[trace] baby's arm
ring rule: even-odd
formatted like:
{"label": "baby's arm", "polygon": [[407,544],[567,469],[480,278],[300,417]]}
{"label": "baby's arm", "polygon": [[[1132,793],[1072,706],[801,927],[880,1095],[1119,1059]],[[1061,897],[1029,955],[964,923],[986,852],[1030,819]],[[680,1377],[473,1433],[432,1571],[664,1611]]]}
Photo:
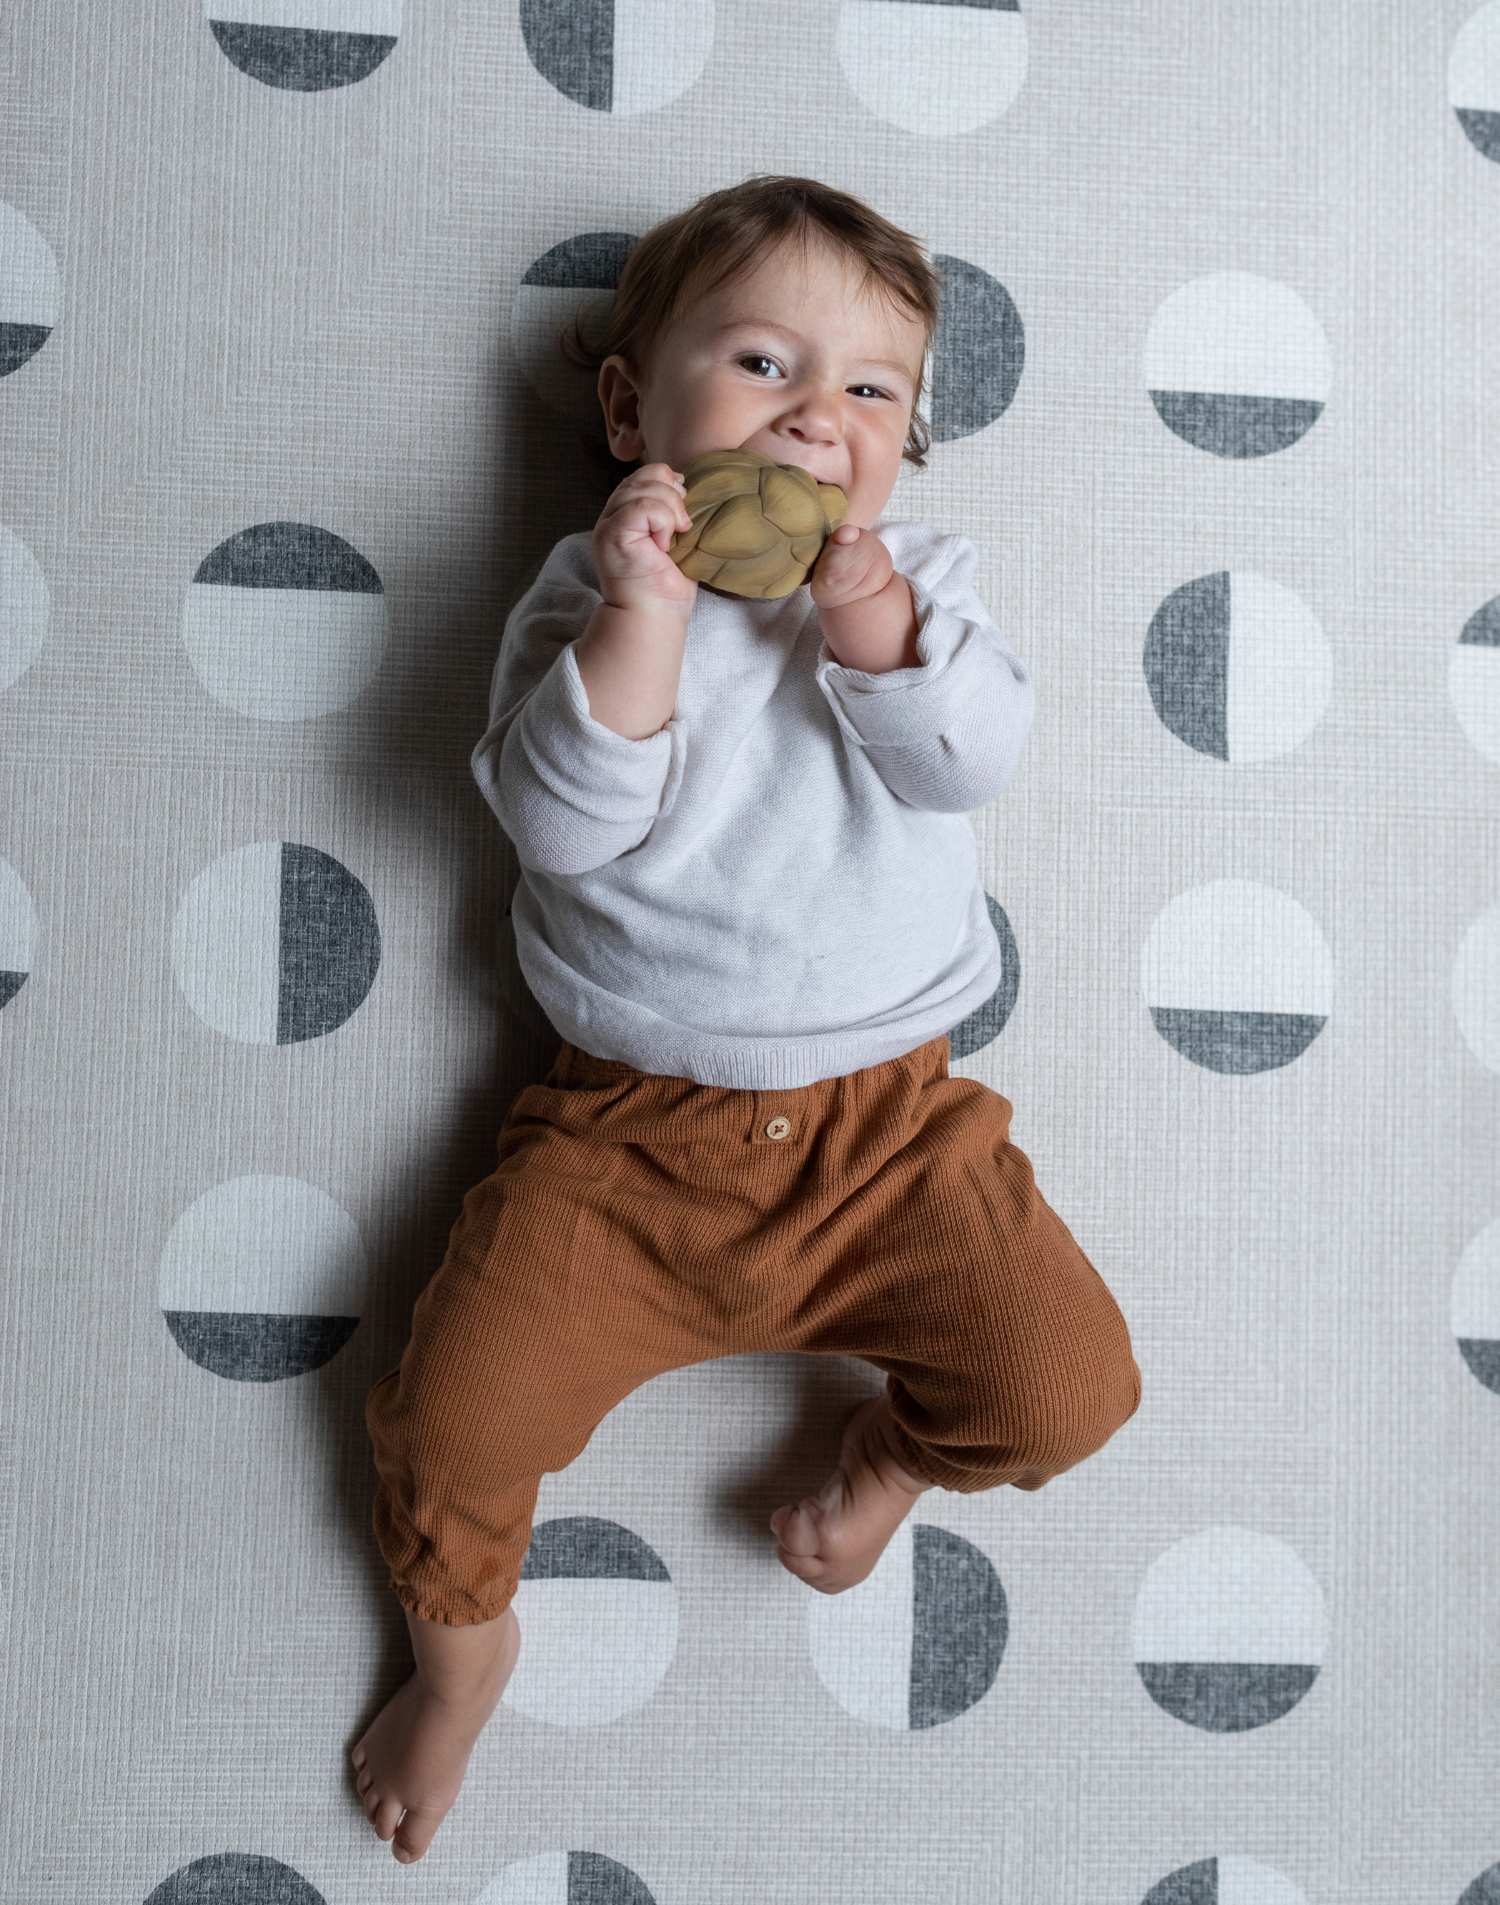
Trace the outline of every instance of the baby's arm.
{"label": "baby's arm", "polygon": [[896,571],[889,551],[876,533],[846,523],[833,533],[816,562],[809,584],[826,644],[840,665],[873,674],[922,666],[917,646],[917,621],[911,588]]}
{"label": "baby's arm", "polygon": [[602,598],[577,645],[575,658],[593,719],[628,739],[644,739],[658,732],[671,717],[677,696],[688,622],[699,585],[681,572],[667,553],[673,532],[689,530],[691,522],[683,503],[684,479],[663,462],[637,469],[616,488],[602,512],[590,542]]}
{"label": "baby's arm", "polygon": [[[971,585],[978,550],[963,536],[932,537],[915,525],[895,524],[887,530],[907,553],[911,579],[902,576],[878,537],[867,530],[838,554],[850,562],[874,543],[886,557],[883,571],[877,556],[864,572],[864,587],[888,578],[874,593],[819,607],[826,655],[818,665],[818,680],[846,739],[868,759],[892,793],[914,808],[945,812],[973,811],[997,796],[1015,773],[1034,712],[1035,693],[1027,671],[1007,644]],[[903,625],[894,601],[898,584],[910,606],[911,624]],[[899,659],[891,658],[897,635],[904,645]],[[818,565],[831,561],[831,545]]]}

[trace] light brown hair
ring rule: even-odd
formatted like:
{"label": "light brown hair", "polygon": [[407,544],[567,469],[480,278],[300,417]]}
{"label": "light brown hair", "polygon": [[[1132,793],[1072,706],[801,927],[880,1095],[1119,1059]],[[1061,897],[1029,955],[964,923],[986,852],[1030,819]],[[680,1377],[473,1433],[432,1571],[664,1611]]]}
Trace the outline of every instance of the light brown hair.
{"label": "light brown hair", "polygon": [[[607,357],[618,353],[638,369],[644,366],[655,343],[692,302],[742,275],[780,245],[821,239],[860,269],[863,285],[875,287],[923,322],[926,348],[930,350],[938,316],[941,280],[918,242],[852,195],[807,178],[759,175],[704,197],[647,232],[630,251],[607,315],[590,323],[582,310],[566,325],[560,341],[565,356],[578,367],[598,371]],[[931,442],[930,427],[915,407],[923,394],[920,371],[903,459],[921,469]]]}

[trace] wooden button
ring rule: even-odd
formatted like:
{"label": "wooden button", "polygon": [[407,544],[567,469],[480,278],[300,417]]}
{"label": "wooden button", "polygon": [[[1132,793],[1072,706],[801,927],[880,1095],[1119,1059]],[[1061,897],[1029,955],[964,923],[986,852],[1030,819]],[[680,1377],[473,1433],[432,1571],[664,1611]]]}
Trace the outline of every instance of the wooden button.
{"label": "wooden button", "polygon": [[772,1140],[782,1140],[790,1134],[791,1128],[790,1120],[783,1116],[777,1116],[768,1122],[765,1128],[765,1135]]}

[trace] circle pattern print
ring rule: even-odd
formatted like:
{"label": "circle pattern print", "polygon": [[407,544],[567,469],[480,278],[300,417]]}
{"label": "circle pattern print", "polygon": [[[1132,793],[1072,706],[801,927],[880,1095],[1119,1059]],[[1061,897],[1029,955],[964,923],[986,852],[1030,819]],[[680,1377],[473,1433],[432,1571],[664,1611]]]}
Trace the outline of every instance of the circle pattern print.
{"label": "circle pattern print", "polygon": [[1015,396],[1025,361],[1024,324],[1006,288],[987,272],[963,259],[937,253],[933,261],[942,281],[942,300],[932,353],[930,406],[933,441],[950,442],[985,429],[1007,409]]}
{"label": "circle pattern print", "polygon": [[24,984],[31,970],[38,933],[38,917],[28,889],[11,864],[0,858],[0,1010],[9,1004]]}
{"label": "circle pattern print", "polygon": [[838,1597],[808,1592],[808,1641],[815,1672],[838,1704],[857,1719],[897,1731],[924,1730],[956,1718],[984,1697],[996,1678],[1008,1636],[1008,1610],[1003,1587],[990,1559],[967,1540],[943,1528],[908,1521],[900,1526],[870,1576]]}
{"label": "circle pattern print", "polygon": [[1474,1055],[1490,1070],[1500,1071],[1500,904],[1488,909],[1466,932],[1454,962],[1451,985],[1452,1006],[1463,1036]]}
{"label": "circle pattern print", "polygon": [[1014,1008],[1019,991],[1020,967],[1018,948],[1008,917],[995,899],[986,892],[986,908],[1000,948],[1002,975],[995,993],[949,1033],[950,1059],[956,1061],[973,1055],[993,1042],[1004,1028]]}
{"label": "circle pattern print", "polygon": [[513,357],[538,395],[554,409],[582,424],[600,419],[595,375],[568,362],[560,349],[559,336],[566,323],[579,313],[590,331],[606,316],[624,265],[637,240],[634,234],[609,231],[579,233],[557,243],[529,266],[519,286],[511,309],[510,336]]}
{"label": "circle pattern print", "polygon": [[1218,572],[1201,576],[1173,591],[1159,606],[1148,631],[1143,660],[1152,701],[1163,724],[1188,746],[1221,761],[1254,762],[1285,753],[1301,742],[1323,716],[1332,689],[1331,649],[1316,618],[1294,592],[1252,572]]}
{"label": "circle pattern print", "polygon": [[294,1869],[272,1858],[254,1853],[232,1852],[208,1855],[178,1869],[151,1891],[144,1905],[327,1905],[322,1895]]}
{"label": "circle pattern print", "polygon": [[200,564],[186,592],[182,624],[184,645],[197,675],[214,698],[239,713],[267,721],[288,722],[314,718],[349,706],[374,676],[387,642],[389,618],[381,580],[373,566],[348,542],[330,531],[300,522],[272,521],[252,526],[221,541]]}
{"label": "circle pattern print", "polygon": [[40,233],[16,207],[0,200],[0,378],[14,372],[40,350],[58,321],[61,297],[59,269],[55,255]]}
{"label": "circle pattern print", "polygon": [[1450,660],[1449,692],[1462,726],[1471,743],[1490,760],[1500,764],[1500,595],[1487,601],[1464,625]]}
{"label": "circle pattern print", "polygon": [[668,104],[697,82],[713,46],[715,18],[712,0],[520,0],[520,21],[527,52],[536,71],[557,91],[584,108],[627,116],[643,113]]}
{"label": "circle pattern print", "polygon": [[350,1339],[360,1320],[367,1274],[365,1252],[355,1224],[343,1208],[308,1183],[286,1176],[252,1175],[223,1182],[201,1196],[175,1221],[159,1265],[159,1303],[174,1342],[195,1364],[231,1381],[270,1383],[306,1373],[327,1363]]}
{"label": "circle pattern print", "polygon": [[916,135],[941,136],[968,132],[999,117],[1010,107],[1026,80],[1029,40],[1016,0],[843,0],[837,19],[835,44],[838,60],[853,91],[875,116]]}
{"label": "circle pattern print", "polygon": [[1500,1220],[1496,1220],[1474,1237],[1461,1255],[1451,1290],[1451,1327],[1465,1364],[1478,1381],[1491,1391],[1500,1395]]}
{"label": "circle pattern print", "polygon": [[653,1895],[634,1871],[596,1851],[557,1851],[545,1853],[508,1865],[480,1894],[473,1905],[655,1905]]}
{"label": "circle pattern print", "polygon": [[603,1724],[646,1703],[655,1692],[675,1656],[678,1630],[678,1594],[661,1559],[644,1540],[619,1524],[594,1516],[570,1516],[538,1523],[523,1562],[515,1606],[527,1642],[502,1700],[518,1711],[563,1727]]}
{"label": "circle pattern print", "polygon": [[204,0],[205,12],[217,44],[237,69],[263,84],[282,90],[313,92],[343,87],[365,79],[377,69],[395,47],[402,23],[402,0]]}
{"label": "circle pattern print", "polygon": [[50,596],[43,572],[24,542],[10,530],[0,525],[0,694],[13,685],[28,669],[44,645],[50,613]]}
{"label": "circle pattern print", "polygon": [[1320,1587],[1295,1552],[1276,1538],[1238,1527],[1214,1526],[1175,1545],[1151,1564],[1135,1602],[1132,1639],[1136,1668],[1152,1701],[1173,1717],[1211,1733],[1248,1731],[1281,1718],[1305,1696],[1321,1668],[1327,1637],[1326,1611]]}
{"label": "circle pattern print", "polygon": [[1233,1856],[1201,1860],[1168,1874],[1146,1893],[1141,1905],[1307,1905],[1306,1895],[1279,1871],[1247,1858]]}
{"label": "circle pattern print", "polygon": [[1459,1898],[1456,1905],[1500,1905],[1500,1862],[1488,1868],[1472,1881]]}
{"label": "circle pattern print", "polygon": [[1254,458],[1287,448],[1306,433],[1324,410],[1331,378],[1328,343],[1316,318],[1291,288],[1246,272],[1226,271],[1194,280],[1172,293],[1158,309],[1150,325],[1144,355],[1144,380],[1161,421],[1187,443],[1225,459]]}
{"label": "circle pattern print", "polygon": [[347,868],[317,847],[269,840],[238,849],[217,860],[194,879],[180,903],[172,928],[171,957],[175,976],[193,1010],[214,1030],[247,1043],[288,1045],[331,1032],[344,1023],[366,998],[379,967],[381,942],[373,904],[366,888]]}
{"label": "circle pattern print", "polygon": [[1487,0],[1460,28],[1451,47],[1448,68],[1448,99],[1473,148],[1490,161],[1500,162],[1500,0]]}
{"label": "circle pattern print", "polygon": [[1334,959],[1316,923],[1298,903],[1275,889],[1242,880],[1223,880],[1185,891],[1167,904],[1150,929],[1142,957],[1142,989],[1156,1029],[1163,1039],[1191,1062],[1218,1073],[1243,1075],[1279,1068],[1299,1058],[1322,1030],[1332,1010]]}

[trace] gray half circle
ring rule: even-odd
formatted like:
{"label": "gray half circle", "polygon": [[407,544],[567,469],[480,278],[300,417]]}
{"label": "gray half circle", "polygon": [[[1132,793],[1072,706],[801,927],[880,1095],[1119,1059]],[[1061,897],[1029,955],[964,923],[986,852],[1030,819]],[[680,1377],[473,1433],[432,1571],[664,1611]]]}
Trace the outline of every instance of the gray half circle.
{"label": "gray half circle", "polygon": [[373,902],[362,882],[339,862],[317,848],[294,843],[282,843],[280,870],[279,962],[277,1044],[287,1044],[325,1035],[344,1023],[367,997],[381,962],[381,940]]}
{"label": "gray half circle", "polygon": [[638,1875],[627,1867],[597,1852],[569,1850],[566,1905],[656,1905],[653,1896]]}
{"label": "gray half circle", "polygon": [[369,76],[385,59],[396,44],[395,36],[286,26],[268,26],[213,19],[209,23],[219,46],[233,65],[248,76],[276,89],[310,92],[333,89],[355,83]]}
{"label": "gray half circle", "polygon": [[994,993],[948,1033],[951,1060],[967,1058],[992,1043],[1004,1028],[1014,1008],[1019,991],[1020,967],[1018,947],[1008,917],[993,896],[985,893],[986,907],[1000,947],[1003,973]]}
{"label": "gray half circle", "polygon": [[1253,458],[1283,450],[1301,438],[1318,419],[1324,407],[1322,401],[1263,397],[1236,394],[1152,390],[1150,394],[1161,420],[1179,437],[1197,448],[1227,459]]}
{"label": "gray half circle", "polygon": [[1467,108],[1454,108],[1460,125],[1473,146],[1484,158],[1500,163],[1500,112],[1478,110]]}
{"label": "gray half circle", "polygon": [[1228,761],[1228,681],[1231,603],[1228,570],[1200,576],[1170,593],[1157,609],[1149,628],[1143,656],[1144,670],[1155,711],[1164,725],[1188,746],[1219,760]]}
{"label": "gray half circle", "polygon": [[0,971],[0,1009],[4,1008],[17,994],[29,976],[28,972]]}
{"label": "gray half circle", "polygon": [[940,312],[933,344],[931,426],[935,442],[949,442],[978,432],[997,419],[1012,402],[1025,364],[1024,326],[1016,306],[1002,283],[967,260],[939,253],[933,258],[943,283]]}
{"label": "gray half circle", "polygon": [[1300,1014],[1184,1009],[1152,1006],[1151,1017],[1160,1036],[1184,1057],[1207,1069],[1224,1074],[1245,1075],[1267,1071],[1289,1064],[1301,1056],[1327,1023],[1326,1017]]}
{"label": "gray half circle", "polygon": [[1177,1869],[1155,1884],[1141,1901],[1141,1905],[1217,1905],[1217,1858],[1209,1858]]}
{"label": "gray half circle", "polygon": [[322,1895],[294,1869],[274,1859],[256,1853],[232,1852],[214,1854],[194,1861],[170,1875],[150,1893],[144,1905],[327,1905]]}
{"label": "gray half circle", "polygon": [[1019,0],[911,0],[915,4],[950,6],[962,6],[973,10],[1020,11]]}
{"label": "gray half circle", "polygon": [[329,530],[301,522],[275,521],[259,523],[226,538],[207,555],[192,578],[195,584],[382,594],[383,586],[377,571],[353,545]]}
{"label": "gray half circle", "polygon": [[1500,1862],[1492,1865],[1471,1882],[1457,1901],[1457,1905],[1500,1905]]}
{"label": "gray half circle", "polygon": [[1500,647],[1500,595],[1487,602],[1468,619],[1459,635],[1459,644],[1466,645]]}
{"label": "gray half circle", "polygon": [[1008,1611],[1003,1586],[987,1555],[955,1533],[929,1525],[917,1525],[913,1531],[914,1610],[909,1710],[910,1730],[921,1730],[947,1722],[975,1705],[990,1689],[998,1671],[1008,1634]]}
{"label": "gray half circle", "polygon": [[358,1317],[170,1310],[162,1312],[170,1333],[182,1352],[202,1368],[230,1381],[269,1383],[305,1374],[326,1364],[348,1342],[360,1322]]}
{"label": "gray half circle", "polygon": [[0,377],[10,374],[36,354],[47,340],[53,327],[13,322],[0,322]]}
{"label": "gray half circle", "polygon": [[1490,1391],[1500,1394],[1500,1341],[1488,1339],[1457,1338],[1458,1346],[1465,1364],[1480,1383]]}
{"label": "gray half circle", "polygon": [[535,1526],[519,1573],[522,1580],[557,1578],[580,1579],[632,1579],[667,1582],[670,1574],[653,1549],[632,1531],[610,1520],[592,1516],[570,1516],[546,1521]]}
{"label": "gray half circle", "polygon": [[1136,1662],[1138,1672],[1152,1700],[1173,1717],[1211,1733],[1245,1732],[1284,1717],[1304,1696],[1318,1675],[1319,1666],[1293,1663],[1186,1662]]}
{"label": "gray half circle", "polygon": [[532,263],[522,278],[522,284],[547,288],[587,290],[612,290],[617,287],[627,259],[638,241],[635,234],[610,231],[594,231],[577,234],[559,242]]}
{"label": "gray half circle", "polygon": [[613,103],[614,0],[521,0],[520,21],[529,57],[539,74],[562,95],[591,110],[609,112]]}

